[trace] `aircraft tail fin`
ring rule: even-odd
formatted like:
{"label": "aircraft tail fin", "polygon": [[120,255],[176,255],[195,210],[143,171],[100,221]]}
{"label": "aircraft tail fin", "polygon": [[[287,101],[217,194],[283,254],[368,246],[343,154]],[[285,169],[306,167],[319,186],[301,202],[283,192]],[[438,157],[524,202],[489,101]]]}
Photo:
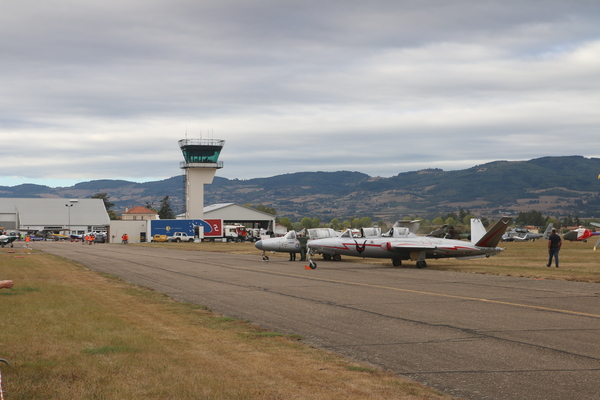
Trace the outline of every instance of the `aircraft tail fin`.
{"label": "aircraft tail fin", "polygon": [[485,227],[483,225],[480,219],[476,219],[475,218],[471,219],[471,242],[473,243],[477,243],[486,233]]}
{"label": "aircraft tail fin", "polygon": [[547,227],[542,237],[542,238],[547,240],[551,232],[553,227],[553,223],[550,223]]}
{"label": "aircraft tail fin", "polygon": [[[472,239],[476,246],[481,247],[496,247],[512,220],[512,217],[503,217],[498,221],[481,237],[477,240],[472,231]],[[473,219],[472,221],[472,230],[473,228]]]}

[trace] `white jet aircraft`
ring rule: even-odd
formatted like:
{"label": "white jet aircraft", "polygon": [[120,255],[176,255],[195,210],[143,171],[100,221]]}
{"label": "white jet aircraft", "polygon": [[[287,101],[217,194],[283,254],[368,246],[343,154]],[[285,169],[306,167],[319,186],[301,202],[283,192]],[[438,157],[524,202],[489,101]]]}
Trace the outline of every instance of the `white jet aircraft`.
{"label": "white jet aircraft", "polygon": [[[269,238],[260,240],[255,243],[255,247],[260,250],[262,250],[262,256],[265,261],[269,260],[265,253],[266,251],[275,252],[300,253],[300,242],[298,239],[298,233],[292,230],[282,237]],[[340,233],[330,228],[314,228],[312,229],[307,229],[309,240],[332,237],[336,237],[340,235]],[[335,254],[328,254],[329,259],[333,256],[336,261],[337,261]]]}
{"label": "white jet aircraft", "polygon": [[[297,238],[298,232],[291,231],[282,237],[263,239],[255,243],[255,247],[262,251],[262,256],[264,261],[268,261],[269,257],[264,253],[268,251],[271,252],[300,253],[300,242]],[[309,238],[308,242],[318,239],[338,237],[342,234],[345,234],[355,238],[374,237],[381,237],[381,228],[377,227],[366,227],[359,229],[348,229],[342,233],[330,228],[314,228],[306,230]],[[390,232],[399,227],[405,228],[414,233],[418,230],[420,221],[416,220],[412,221],[408,220],[403,220],[395,223],[394,227]],[[328,251],[327,253],[322,253],[324,261],[341,261],[341,255],[335,252]],[[389,235],[389,232],[383,235]]]}
{"label": "white jet aircraft", "polygon": [[368,258],[391,258],[394,266],[402,266],[402,260],[415,260],[417,268],[427,267],[426,258],[450,258],[465,259],[483,257],[489,257],[502,251],[505,249],[496,247],[511,221],[511,217],[503,217],[486,232],[480,219],[471,219],[471,243],[459,240],[418,236],[405,227],[395,227],[388,233],[379,237],[355,238],[346,232],[337,238],[326,238],[309,241],[307,245],[309,249],[309,266],[314,269],[318,265],[311,259],[315,252],[325,254],[336,254]]}

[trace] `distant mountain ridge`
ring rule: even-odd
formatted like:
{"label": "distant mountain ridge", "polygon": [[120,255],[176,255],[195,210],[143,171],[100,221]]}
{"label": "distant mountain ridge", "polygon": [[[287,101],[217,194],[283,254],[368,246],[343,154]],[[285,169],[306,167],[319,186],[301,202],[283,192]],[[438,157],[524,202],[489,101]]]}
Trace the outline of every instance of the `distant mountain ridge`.
{"label": "distant mountain ridge", "polygon": [[[215,177],[213,184],[205,186],[205,204],[232,202],[239,204],[263,205],[275,208],[280,217],[286,216],[294,220],[305,216],[316,217],[327,222],[333,218],[363,217],[368,216],[375,220],[391,221],[409,216],[435,217],[462,208],[468,209],[477,215],[492,216],[503,213],[537,210],[549,215],[560,216],[600,217],[600,159],[577,156],[562,157],[546,157],[525,161],[496,161],[457,171],[444,171],[440,169],[428,169],[401,173],[390,178],[372,177],[363,173],[346,171],[328,172],[301,172],[244,180]],[[71,187],[52,188],[42,185],[26,184],[10,187],[0,186],[0,197],[47,197],[86,198],[98,193],[108,193],[118,214],[128,207],[149,204],[157,208],[161,199],[168,195],[175,213],[183,212],[184,176],[176,176],[165,180],[141,183],[118,180],[98,180],[79,183]]]}

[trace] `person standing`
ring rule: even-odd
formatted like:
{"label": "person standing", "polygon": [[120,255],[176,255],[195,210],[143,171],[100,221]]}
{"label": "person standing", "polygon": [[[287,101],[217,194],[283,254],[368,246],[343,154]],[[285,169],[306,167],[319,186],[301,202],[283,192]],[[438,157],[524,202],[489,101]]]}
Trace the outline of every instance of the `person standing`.
{"label": "person standing", "polygon": [[300,252],[301,256],[300,261],[304,261],[306,260],[307,248],[308,237],[306,234],[306,230],[298,236],[298,240],[300,244]]}
{"label": "person standing", "polygon": [[556,268],[559,268],[559,256],[558,258],[559,253],[562,243],[560,236],[556,233],[556,229],[552,229],[552,232],[548,239],[548,246],[549,260],[545,267],[551,267],[553,257],[555,260]]}

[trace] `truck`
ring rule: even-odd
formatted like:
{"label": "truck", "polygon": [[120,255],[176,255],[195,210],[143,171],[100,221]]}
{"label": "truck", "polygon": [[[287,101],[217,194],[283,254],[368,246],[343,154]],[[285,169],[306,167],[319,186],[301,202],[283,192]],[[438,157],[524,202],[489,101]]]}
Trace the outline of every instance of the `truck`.
{"label": "truck", "polygon": [[[187,241],[192,240],[192,241],[215,238],[223,238],[223,221],[220,219],[170,219],[166,220],[148,220],[147,227],[146,237],[153,238],[157,235],[164,235],[168,238],[171,237],[175,238],[177,232],[180,234],[185,233],[187,237]],[[185,241],[183,237],[180,237],[181,241]]]}
{"label": "truck", "polygon": [[245,226],[237,224],[232,225],[225,225],[224,230],[224,239],[229,242],[243,242],[247,240],[248,234]]}
{"label": "truck", "polygon": [[185,232],[174,232],[171,236],[167,236],[167,241],[170,242],[193,242],[194,240],[194,236],[190,236]]}

